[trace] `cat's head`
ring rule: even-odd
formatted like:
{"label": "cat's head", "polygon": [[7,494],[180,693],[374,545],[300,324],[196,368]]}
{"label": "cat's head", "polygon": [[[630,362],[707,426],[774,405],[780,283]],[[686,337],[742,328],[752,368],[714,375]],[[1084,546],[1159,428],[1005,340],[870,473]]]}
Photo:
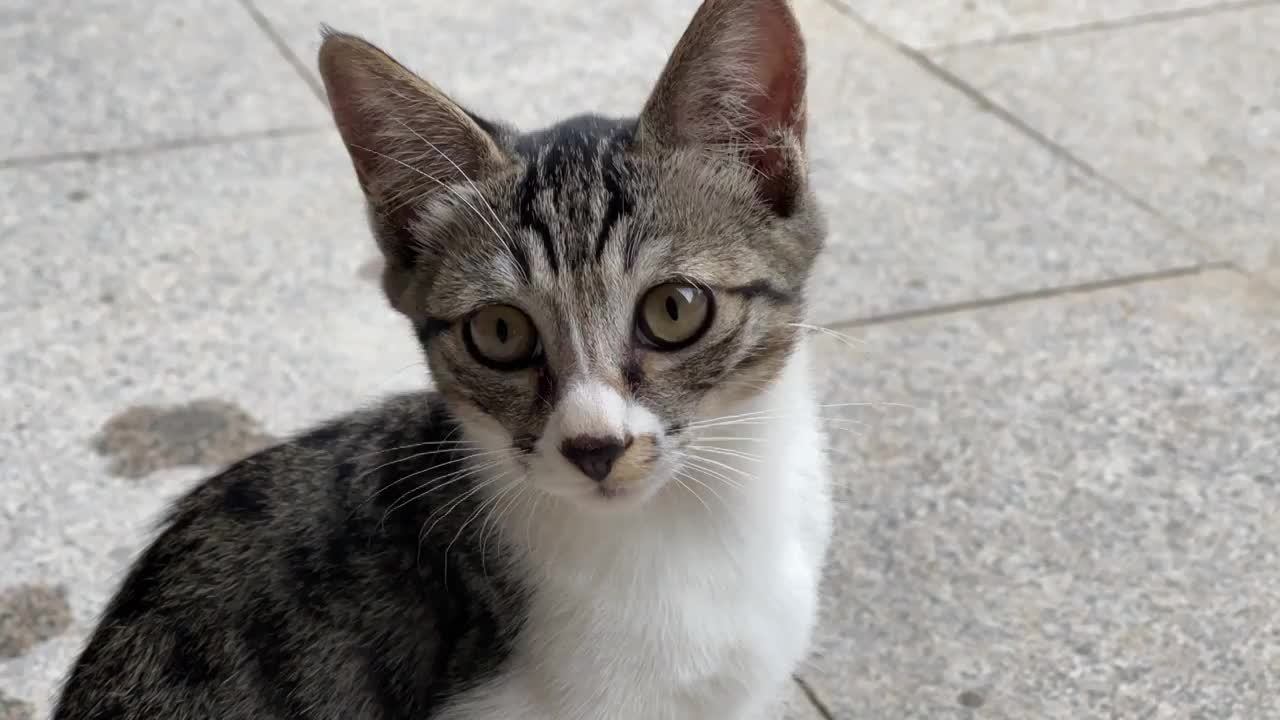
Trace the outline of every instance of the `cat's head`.
{"label": "cat's head", "polygon": [[637,120],[580,117],[529,135],[480,119],[371,45],[348,35],[327,33],[319,63],[334,115],[368,201],[371,226],[385,258],[383,285],[392,305],[413,320],[437,385],[469,435],[491,449],[492,470],[523,477],[548,493],[574,499],[586,508],[633,507],[656,493],[677,473],[692,424],[728,412],[764,389],[781,373],[800,337],[805,285],[825,234],[808,187],[805,160],[805,65],[802,38],[785,0],[706,0],[685,32]]}

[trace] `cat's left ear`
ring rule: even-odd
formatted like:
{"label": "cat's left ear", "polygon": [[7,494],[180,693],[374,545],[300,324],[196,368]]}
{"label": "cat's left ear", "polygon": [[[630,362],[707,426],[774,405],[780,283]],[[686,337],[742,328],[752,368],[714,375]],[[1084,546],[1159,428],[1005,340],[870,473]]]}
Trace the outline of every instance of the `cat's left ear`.
{"label": "cat's left ear", "polygon": [[382,284],[393,306],[405,310],[405,294],[420,263],[423,246],[409,231],[424,200],[439,192],[450,192],[451,185],[480,180],[508,163],[494,138],[462,107],[370,43],[353,36],[327,30],[319,54],[319,66],[336,124],[348,149],[356,174],[368,201],[375,235],[386,261]]}
{"label": "cat's left ear", "polygon": [[804,185],[805,96],[806,74],[805,49],[799,26],[786,0],[704,0],[671,56],[641,115],[639,140],[669,146],[693,146],[732,156],[733,161],[746,162],[755,172],[759,196],[778,214],[788,215]]}

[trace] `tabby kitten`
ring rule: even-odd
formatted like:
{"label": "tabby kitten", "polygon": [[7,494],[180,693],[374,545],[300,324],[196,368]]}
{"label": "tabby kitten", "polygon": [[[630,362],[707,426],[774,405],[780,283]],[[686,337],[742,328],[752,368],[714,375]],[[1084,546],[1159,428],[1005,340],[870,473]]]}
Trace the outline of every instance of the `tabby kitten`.
{"label": "tabby kitten", "polygon": [[390,399],[243,460],[203,483],[175,505],[162,533],[135,564],[66,682],[55,718],[423,720],[730,720],[760,717],[781,692],[809,643],[831,522],[826,465],[802,334],[804,288],[824,236],[805,170],[804,50],[796,22],[784,0],[705,0],[681,40],[637,120],[580,117],[529,135],[473,115],[365,41],[329,31],[318,58],[332,110],[368,202],[372,230],[386,260],[383,286],[391,304],[413,322],[439,390]]}

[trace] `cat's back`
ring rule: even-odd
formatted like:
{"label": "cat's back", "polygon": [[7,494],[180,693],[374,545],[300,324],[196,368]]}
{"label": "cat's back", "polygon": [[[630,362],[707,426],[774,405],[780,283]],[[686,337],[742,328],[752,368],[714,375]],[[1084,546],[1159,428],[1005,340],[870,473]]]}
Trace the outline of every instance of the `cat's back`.
{"label": "cat's back", "polygon": [[411,493],[438,479],[463,457],[450,435],[455,428],[430,394],[398,396],[378,407],[335,420],[311,432],[243,460],[208,479],[176,503],[159,537],[136,561],[69,676],[55,718],[318,718],[343,717],[424,718],[454,684],[485,671],[502,656],[502,623],[495,608],[504,593],[493,578],[473,573],[466,542],[455,548],[452,566],[434,547],[446,528],[418,538],[430,510],[461,496],[447,489],[430,502]]}

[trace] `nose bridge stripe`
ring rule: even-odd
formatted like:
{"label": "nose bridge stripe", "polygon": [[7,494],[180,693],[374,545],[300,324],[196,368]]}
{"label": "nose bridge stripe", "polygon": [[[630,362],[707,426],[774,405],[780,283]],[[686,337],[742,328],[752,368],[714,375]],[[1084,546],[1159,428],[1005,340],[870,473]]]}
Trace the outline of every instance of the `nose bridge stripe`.
{"label": "nose bridge stripe", "polygon": [[564,406],[560,424],[563,437],[570,438],[582,435],[601,437],[621,437],[625,431],[626,403],[620,394],[606,383],[591,379],[578,379],[569,386],[563,400]]}

